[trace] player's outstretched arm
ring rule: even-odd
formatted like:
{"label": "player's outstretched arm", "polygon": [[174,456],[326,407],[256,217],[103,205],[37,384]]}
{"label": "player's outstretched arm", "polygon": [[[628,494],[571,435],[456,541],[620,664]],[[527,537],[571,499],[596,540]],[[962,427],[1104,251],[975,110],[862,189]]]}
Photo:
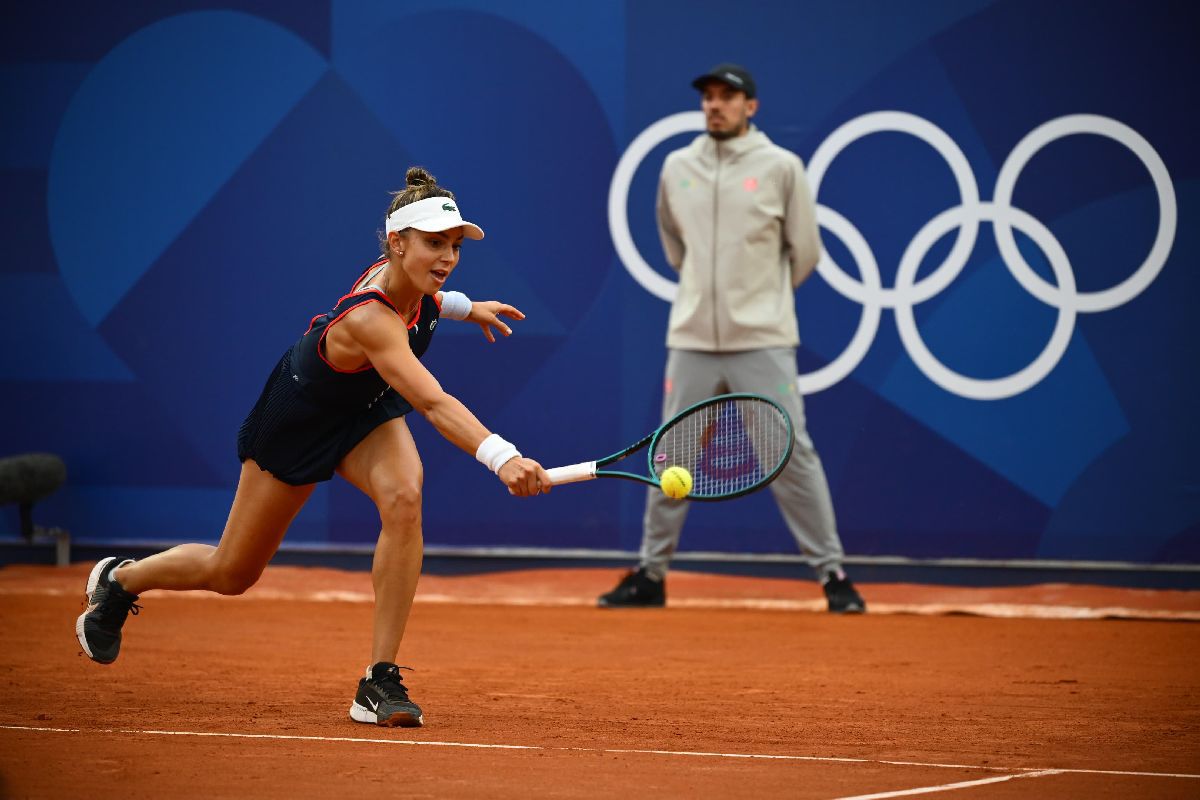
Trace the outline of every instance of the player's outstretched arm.
{"label": "player's outstretched arm", "polygon": [[511,493],[518,496],[528,496],[548,491],[551,485],[549,476],[538,462],[523,457],[508,443],[491,433],[461,401],[444,391],[436,379],[415,356],[409,346],[407,331],[400,318],[376,304],[370,304],[351,311],[340,323],[362,349],[366,357],[388,384],[403,397],[449,441],[487,465],[505,484]]}

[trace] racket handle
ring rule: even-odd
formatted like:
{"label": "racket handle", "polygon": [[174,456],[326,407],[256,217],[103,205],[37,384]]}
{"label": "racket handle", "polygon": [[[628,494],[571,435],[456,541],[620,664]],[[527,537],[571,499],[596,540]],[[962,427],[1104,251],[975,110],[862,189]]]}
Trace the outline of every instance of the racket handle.
{"label": "racket handle", "polygon": [[574,482],[590,480],[596,477],[596,462],[592,461],[554,468],[547,470],[554,486]]}

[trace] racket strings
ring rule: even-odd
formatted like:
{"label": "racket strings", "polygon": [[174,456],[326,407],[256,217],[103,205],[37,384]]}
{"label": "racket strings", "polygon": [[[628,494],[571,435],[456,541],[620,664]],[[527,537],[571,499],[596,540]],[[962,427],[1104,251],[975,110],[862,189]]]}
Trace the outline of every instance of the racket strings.
{"label": "racket strings", "polygon": [[693,478],[692,497],[717,497],[745,493],[774,476],[790,453],[791,429],[786,416],[773,404],[752,398],[734,398],[704,405],[680,417],[659,437],[652,459],[657,475],[673,465],[688,469]]}

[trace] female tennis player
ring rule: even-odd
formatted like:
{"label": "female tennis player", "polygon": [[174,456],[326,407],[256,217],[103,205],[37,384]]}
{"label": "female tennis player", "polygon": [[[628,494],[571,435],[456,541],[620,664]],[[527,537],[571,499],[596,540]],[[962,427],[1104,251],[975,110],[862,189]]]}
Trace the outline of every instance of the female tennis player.
{"label": "female tennis player", "polygon": [[549,491],[552,482],[542,467],[485,427],[460,401],[447,394],[420,361],[440,317],[478,323],[489,341],[512,332],[502,317],[518,321],[525,316],[513,306],[494,301],[472,302],[462,293],[442,291],[459,260],[462,239],[483,239],[483,230],[461,218],[455,197],[422,168],[408,169],[405,189],[395,194],[388,210],[381,255],[329,312],[316,316],[305,334],[282,356],[238,434],[238,448],[242,469],[228,520],[218,545],[184,544],[140,561],[115,556],[103,559],[91,570],[86,587],[87,607],[76,623],[76,635],[86,655],[100,663],[112,663],[119,654],[122,626],[141,593],[151,589],[200,590],[239,595],[256,583],[316,484],[338,473],[376,503],[382,524],[371,569],[375,598],[371,661],[349,712],[353,720],[385,726],[422,726],[422,710],[410,700],[395,662],[411,609],[422,560],[422,464],[404,416],[415,408],[449,441],[468,452],[494,472],[514,496],[530,496]]}

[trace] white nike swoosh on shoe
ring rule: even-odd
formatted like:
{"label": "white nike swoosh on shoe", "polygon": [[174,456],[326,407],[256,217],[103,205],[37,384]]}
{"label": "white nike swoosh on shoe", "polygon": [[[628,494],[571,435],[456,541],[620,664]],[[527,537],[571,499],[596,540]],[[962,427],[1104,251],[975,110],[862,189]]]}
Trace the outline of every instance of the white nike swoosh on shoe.
{"label": "white nike swoosh on shoe", "polygon": [[377,711],[379,703],[377,702],[373,702],[368,698],[366,698],[366,702],[370,705],[373,712]]}

